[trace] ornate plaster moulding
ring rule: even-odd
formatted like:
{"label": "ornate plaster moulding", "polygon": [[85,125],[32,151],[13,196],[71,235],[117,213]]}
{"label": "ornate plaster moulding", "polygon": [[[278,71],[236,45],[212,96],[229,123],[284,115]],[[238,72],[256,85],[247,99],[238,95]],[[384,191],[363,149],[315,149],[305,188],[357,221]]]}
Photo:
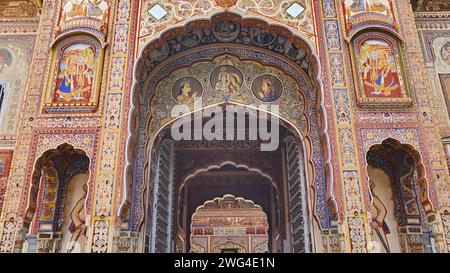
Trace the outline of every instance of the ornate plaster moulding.
{"label": "ornate plaster moulding", "polygon": [[414,12],[414,17],[419,18],[450,18],[450,11],[446,11],[442,12]]}
{"label": "ornate plaster moulding", "polygon": [[397,38],[402,42],[406,41],[405,40],[400,34],[397,29],[397,28],[391,25],[385,23],[383,22],[372,21],[368,22],[364,22],[363,24],[357,25],[352,28],[347,32],[347,36],[345,38],[346,43],[350,43],[355,36],[361,32],[365,30],[371,29],[374,30],[374,29],[383,30],[393,35]]}

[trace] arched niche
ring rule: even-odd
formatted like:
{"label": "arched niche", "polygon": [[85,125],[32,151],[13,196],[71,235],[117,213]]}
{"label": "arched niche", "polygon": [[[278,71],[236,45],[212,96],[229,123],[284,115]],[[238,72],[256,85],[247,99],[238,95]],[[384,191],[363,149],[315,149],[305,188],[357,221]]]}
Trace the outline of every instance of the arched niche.
{"label": "arched niche", "polygon": [[[329,205],[335,206],[330,189],[333,179],[329,154],[325,156],[321,153],[330,153],[328,136],[325,130],[326,126],[325,109],[322,105],[323,101],[322,85],[318,79],[319,71],[319,63],[316,55],[305,41],[288,30],[278,26],[273,26],[256,19],[245,19],[235,14],[224,12],[209,19],[192,21],[184,26],[167,31],[143,48],[135,68],[135,81],[132,91],[132,104],[129,120],[129,135],[126,152],[127,162],[124,187],[122,191],[123,201],[119,209],[123,230],[138,231],[144,219],[144,200],[145,193],[151,183],[148,178],[154,174],[150,164],[156,160],[156,153],[152,149],[158,141],[160,136],[148,132],[158,132],[158,127],[150,128],[151,119],[161,118],[152,113],[152,107],[158,107],[154,100],[159,94],[156,87],[165,78],[180,67],[188,67],[195,63],[206,61],[225,54],[244,61],[249,60],[258,61],[265,66],[274,67],[291,75],[299,84],[297,97],[304,96],[305,108],[302,114],[307,120],[304,128],[297,131],[308,132],[302,136],[308,153],[306,161],[308,166],[311,185],[315,190],[314,214],[321,228],[329,228]],[[240,103],[234,100],[222,101],[218,105],[228,103],[236,105]],[[219,32],[231,26],[232,31],[227,34]],[[324,170],[329,170],[326,179]],[[295,124],[295,120],[291,120],[290,123]],[[172,103],[173,98],[168,97]]]}
{"label": "arched niche", "polygon": [[[428,184],[425,177],[425,171],[420,154],[414,147],[408,144],[403,144],[389,137],[380,144],[374,145],[368,151],[366,157],[370,182],[372,225],[373,231],[376,241],[381,241],[381,252],[392,252],[388,243],[399,245],[393,250],[404,252],[421,252],[430,251],[431,246],[429,241],[430,225],[428,221],[428,215],[434,211],[429,199]],[[390,234],[398,234],[396,238],[392,238]]]}
{"label": "arched niche", "polygon": [[[86,210],[85,206],[90,178],[90,159],[83,150],[77,149],[68,144],[63,144],[54,149],[48,150],[41,155],[36,161],[33,173],[27,208],[22,229],[20,231],[19,239],[16,243],[16,251],[20,251],[25,242],[24,251],[29,252],[83,252],[86,242]],[[67,236],[72,237],[67,241]]]}

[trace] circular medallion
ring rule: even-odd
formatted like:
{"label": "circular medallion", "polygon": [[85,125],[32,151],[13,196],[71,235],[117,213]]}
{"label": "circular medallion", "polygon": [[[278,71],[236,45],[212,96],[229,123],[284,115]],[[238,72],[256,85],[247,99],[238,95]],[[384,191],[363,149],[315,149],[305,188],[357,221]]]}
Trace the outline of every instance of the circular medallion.
{"label": "circular medallion", "polygon": [[181,44],[186,47],[193,47],[199,45],[203,36],[203,30],[199,29],[198,29],[181,36],[177,37],[177,41]]}
{"label": "circular medallion", "polygon": [[221,65],[213,70],[210,77],[210,82],[213,89],[218,92],[224,95],[229,94],[236,94],[240,89],[243,83],[243,75],[241,71],[237,68],[233,66],[229,65]]}
{"label": "circular medallion", "polygon": [[297,47],[297,46],[290,41],[291,40],[286,39],[284,46],[284,52],[286,56],[294,60],[299,60],[305,57],[306,55],[306,51],[302,48]]}
{"label": "circular medallion", "polygon": [[229,21],[226,21],[215,24],[212,30],[214,37],[220,41],[221,42],[229,42],[233,41],[239,36],[240,32],[240,25],[234,22]]}
{"label": "circular medallion", "polygon": [[280,79],[273,75],[269,74],[264,74],[259,76],[253,81],[252,86],[252,92],[255,98],[261,101],[270,103],[274,102],[279,99],[283,91],[283,87]]}
{"label": "circular medallion", "polygon": [[274,42],[277,36],[278,35],[273,34],[257,28],[251,28],[250,30],[250,34],[252,39],[257,45],[262,46],[267,46]]}
{"label": "circular medallion", "polygon": [[199,80],[192,77],[183,77],[174,82],[172,89],[172,96],[174,100],[181,104],[190,105],[192,104],[203,95],[203,89],[202,85]]}
{"label": "circular medallion", "polygon": [[156,49],[151,52],[150,56],[151,60],[158,62],[164,60],[169,54],[169,46],[167,42],[163,44],[163,46]]}

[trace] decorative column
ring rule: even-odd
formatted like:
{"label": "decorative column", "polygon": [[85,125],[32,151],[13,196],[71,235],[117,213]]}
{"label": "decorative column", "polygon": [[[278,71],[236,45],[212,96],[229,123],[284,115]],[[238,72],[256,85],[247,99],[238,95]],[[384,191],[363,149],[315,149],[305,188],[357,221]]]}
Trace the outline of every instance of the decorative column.
{"label": "decorative column", "polygon": [[33,122],[39,111],[40,99],[44,84],[44,77],[47,66],[48,68],[49,50],[48,46],[51,42],[53,27],[57,17],[56,9],[57,1],[53,0],[46,0],[43,6],[41,19],[39,25],[39,30],[36,39],[32,62],[24,96],[24,102],[21,107],[20,112],[20,119],[17,133],[18,137],[14,152],[10,176],[7,185],[4,204],[0,219],[0,253],[5,252],[13,252],[17,233],[22,227],[23,217],[25,213],[24,200],[23,196],[28,196],[29,187],[29,181],[26,180],[28,170],[27,163],[28,162],[33,138]]}
{"label": "decorative column", "polygon": [[111,12],[110,17],[112,22],[110,26],[111,32],[110,56],[105,61],[105,71],[107,71],[107,79],[102,83],[106,85],[105,106],[101,113],[103,117],[100,136],[99,159],[97,166],[96,188],[92,213],[91,228],[89,239],[90,251],[96,253],[109,252],[113,251],[114,223],[118,222],[115,206],[122,201],[114,197],[114,193],[119,194],[122,188],[123,174],[123,166],[120,161],[124,156],[124,152],[119,144],[127,132],[127,116],[127,111],[124,106],[124,101],[131,88],[133,59],[134,59],[132,13],[139,1],[120,0],[111,2]]}
{"label": "decorative column", "polygon": [[150,240],[149,242],[145,242],[146,246],[148,243],[148,251],[152,253],[164,253],[173,252],[174,247],[173,228],[173,224],[172,220],[173,216],[173,187],[174,165],[174,157],[175,149],[174,142],[166,139],[161,142],[158,151],[158,158],[156,170],[156,176],[151,193],[154,196],[149,196],[149,202],[148,215],[151,216],[150,221],[147,222],[145,240]]}
{"label": "decorative column", "polygon": [[[323,30],[326,43],[324,46],[325,55],[326,59],[322,60],[322,68],[326,76],[323,79],[327,81],[330,94],[330,108],[327,112],[335,113],[332,117],[337,149],[339,160],[339,170],[335,173],[334,180],[339,181],[342,191],[342,203],[341,220],[344,225],[345,232],[342,230],[347,235],[345,252],[362,253],[367,252],[370,237],[363,189],[360,168],[361,166],[358,154],[354,147],[357,140],[355,132],[355,124],[351,98],[353,98],[350,87],[351,80],[347,71],[352,71],[345,57],[345,51],[348,50],[348,45],[344,41],[342,35],[345,35],[345,29],[342,16],[342,6],[335,4],[339,1],[329,0],[322,0],[323,20]],[[338,248],[340,239],[339,235],[335,238],[329,238],[331,233],[325,235],[335,243],[331,250]],[[339,229],[337,228],[330,232],[338,233]],[[335,185],[339,185],[338,181]],[[328,241],[325,245],[329,245]]]}
{"label": "decorative column", "polygon": [[291,252],[298,253],[310,252],[310,241],[308,223],[306,211],[305,181],[305,169],[306,163],[304,162],[302,153],[296,138],[292,136],[288,136],[283,140],[286,145],[287,184],[288,186],[288,199],[289,217],[291,240]]}
{"label": "decorative column", "polygon": [[[445,215],[441,215],[440,213],[434,212],[430,212],[427,216],[429,227],[430,225],[431,231],[431,235],[434,240],[434,245],[438,253],[447,253],[448,251],[447,241],[445,237],[445,224],[444,226]],[[447,222],[448,226],[449,228],[450,226],[450,216]],[[447,231],[450,232],[450,230]]]}
{"label": "decorative column", "polygon": [[448,207],[441,210],[440,215],[443,227],[443,243],[446,245],[447,249],[447,253],[450,252],[450,207]]}

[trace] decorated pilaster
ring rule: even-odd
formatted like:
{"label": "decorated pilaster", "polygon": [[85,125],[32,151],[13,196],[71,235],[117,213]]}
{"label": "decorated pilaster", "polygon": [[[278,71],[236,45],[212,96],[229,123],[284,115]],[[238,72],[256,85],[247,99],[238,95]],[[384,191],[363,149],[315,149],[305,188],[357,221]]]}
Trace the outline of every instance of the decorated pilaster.
{"label": "decorated pilaster", "polygon": [[[131,86],[134,48],[134,32],[133,15],[138,3],[127,0],[115,1],[111,15],[112,22],[111,31],[111,53],[109,57],[110,62],[105,70],[109,72],[106,82],[105,107],[102,112],[100,140],[102,139],[99,150],[99,160],[97,182],[95,192],[95,201],[93,205],[91,252],[113,252],[113,235],[118,218],[116,209],[121,203],[120,197],[122,193],[123,167],[124,154],[122,141],[126,135],[128,126],[127,122],[128,118],[126,104]],[[117,195],[114,197],[115,191]]]}

